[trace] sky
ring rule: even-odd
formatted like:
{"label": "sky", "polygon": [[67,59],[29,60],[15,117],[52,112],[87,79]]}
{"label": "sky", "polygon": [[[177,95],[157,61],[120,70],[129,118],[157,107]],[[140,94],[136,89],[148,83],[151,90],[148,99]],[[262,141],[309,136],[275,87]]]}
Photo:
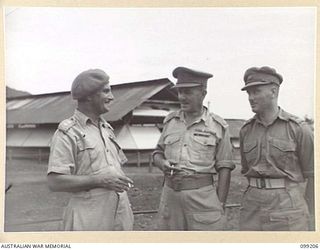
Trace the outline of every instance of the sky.
{"label": "sky", "polygon": [[111,84],[167,78],[176,83],[171,72],[179,65],[214,74],[208,83],[208,93],[204,103],[210,105],[210,110],[225,118],[237,118],[248,119],[253,116],[248,101],[247,93],[240,90],[244,85],[243,78],[245,70],[251,67],[271,66],[283,76],[284,80],[280,88],[279,105],[287,111],[302,117],[314,117],[315,52],[316,32],[316,9],[312,7],[223,8],[98,8],[10,7],[5,9],[5,80],[7,86],[35,94],[69,91],[73,80],[81,71],[93,68],[103,69],[110,77]]}

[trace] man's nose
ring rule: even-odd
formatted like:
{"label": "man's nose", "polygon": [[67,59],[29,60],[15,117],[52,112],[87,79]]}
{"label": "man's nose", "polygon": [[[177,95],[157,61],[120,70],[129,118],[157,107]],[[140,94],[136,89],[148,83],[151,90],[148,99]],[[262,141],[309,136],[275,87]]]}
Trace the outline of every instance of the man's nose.
{"label": "man's nose", "polygon": [[107,97],[109,100],[113,100],[114,98],[113,94],[111,92],[109,93],[108,93]]}
{"label": "man's nose", "polygon": [[254,97],[252,94],[248,94],[248,97],[249,101],[253,101]]}

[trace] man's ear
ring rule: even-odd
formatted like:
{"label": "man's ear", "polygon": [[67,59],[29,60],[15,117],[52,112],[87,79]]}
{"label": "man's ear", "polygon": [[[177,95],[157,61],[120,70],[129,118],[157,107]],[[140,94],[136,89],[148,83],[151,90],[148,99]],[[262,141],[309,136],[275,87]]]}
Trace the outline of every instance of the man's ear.
{"label": "man's ear", "polygon": [[204,98],[207,94],[207,90],[205,89],[203,89],[202,94],[203,92],[203,96]]}
{"label": "man's ear", "polygon": [[272,86],[271,89],[272,97],[274,98],[278,97],[278,87],[274,86]]}
{"label": "man's ear", "polygon": [[92,95],[88,95],[90,96],[85,97],[85,100],[88,102],[92,101],[93,98]]}
{"label": "man's ear", "polygon": [[84,97],[77,101],[84,103],[87,102],[89,102],[93,99],[92,98],[91,96],[88,96]]}

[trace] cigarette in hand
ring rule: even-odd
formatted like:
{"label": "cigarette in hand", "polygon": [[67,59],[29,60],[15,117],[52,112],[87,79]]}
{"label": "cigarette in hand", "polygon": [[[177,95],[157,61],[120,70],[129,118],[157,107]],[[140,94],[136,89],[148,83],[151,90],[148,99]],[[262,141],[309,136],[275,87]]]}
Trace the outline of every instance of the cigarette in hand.
{"label": "cigarette in hand", "polygon": [[[174,170],[172,169],[170,171],[170,175],[171,177],[174,173]],[[174,165],[171,165],[171,167],[174,168]]]}
{"label": "cigarette in hand", "polygon": [[128,187],[130,188],[134,187],[134,185],[130,183],[128,183]]}

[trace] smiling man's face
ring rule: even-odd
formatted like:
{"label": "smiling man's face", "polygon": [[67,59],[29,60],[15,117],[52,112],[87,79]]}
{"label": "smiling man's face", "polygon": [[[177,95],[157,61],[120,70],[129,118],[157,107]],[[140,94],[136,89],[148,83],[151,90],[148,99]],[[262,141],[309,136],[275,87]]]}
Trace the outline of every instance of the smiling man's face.
{"label": "smiling man's face", "polygon": [[198,87],[189,87],[183,88],[185,87],[178,88],[178,97],[180,102],[181,110],[187,113],[190,113],[199,111],[202,109],[203,101],[205,97],[206,93],[206,90],[202,89],[204,88],[200,86]]}

